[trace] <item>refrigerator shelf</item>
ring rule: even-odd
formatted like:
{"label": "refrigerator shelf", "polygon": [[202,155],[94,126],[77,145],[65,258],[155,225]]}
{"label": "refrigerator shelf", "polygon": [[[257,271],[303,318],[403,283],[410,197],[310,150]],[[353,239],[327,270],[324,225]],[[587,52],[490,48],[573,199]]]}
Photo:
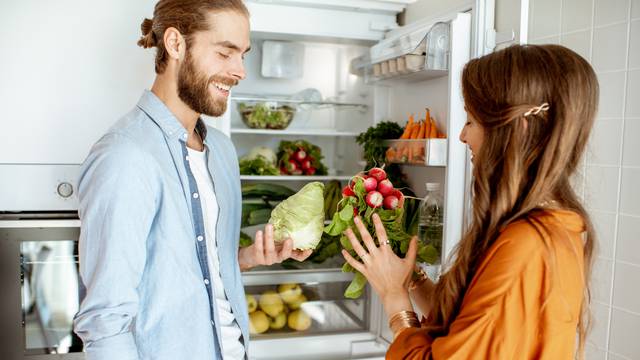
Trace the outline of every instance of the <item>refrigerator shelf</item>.
{"label": "refrigerator shelf", "polygon": [[260,270],[244,272],[242,275],[243,279],[243,284],[246,286],[269,285],[275,285],[283,283],[324,283],[352,281],[354,273],[345,273],[339,268],[331,268],[329,269],[311,269],[289,270]]}
{"label": "refrigerator shelf", "polygon": [[231,128],[230,132],[231,134],[246,135],[258,135],[281,136],[313,136],[336,137],[357,137],[361,132],[340,131],[321,129],[301,129],[279,130],[262,129],[240,128]]}
{"label": "refrigerator shelf", "polygon": [[391,163],[426,166],[443,167],[447,166],[447,146],[448,142],[446,138],[432,138],[428,139],[402,140],[388,140],[384,142],[388,148],[386,154],[386,159]]}
{"label": "refrigerator shelf", "polygon": [[252,175],[241,175],[239,179],[246,181],[309,181],[307,182],[316,181],[345,180],[350,180],[352,176],[335,175],[317,176],[303,176],[281,175],[270,176]]}
{"label": "refrigerator shelf", "polygon": [[303,105],[315,108],[333,107],[342,108],[354,107],[364,111],[368,108],[369,105],[357,103],[348,103],[336,101],[326,101],[318,100],[320,101],[300,99],[284,95],[268,95],[262,96],[260,95],[236,94],[231,96],[230,100],[236,102],[248,102],[255,103],[262,102],[274,104],[280,103],[294,105]]}

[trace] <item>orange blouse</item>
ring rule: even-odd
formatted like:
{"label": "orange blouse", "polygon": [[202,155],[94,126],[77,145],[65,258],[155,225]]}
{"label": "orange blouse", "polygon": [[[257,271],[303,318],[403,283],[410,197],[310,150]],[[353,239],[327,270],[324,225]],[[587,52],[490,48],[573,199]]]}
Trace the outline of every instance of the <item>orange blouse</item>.
{"label": "orange blouse", "polygon": [[[385,359],[433,359],[437,360],[474,359],[574,359],[577,325],[580,315],[584,288],[583,273],[583,241],[581,235],[585,228],[581,216],[571,211],[552,210],[535,217],[549,227],[552,246],[555,252],[555,262],[549,258],[541,236],[533,226],[524,221],[518,221],[506,227],[484,257],[464,296],[459,314],[451,325],[448,335],[433,339],[423,329],[411,328],[402,331],[390,346]],[[545,265],[545,259],[551,266]]]}

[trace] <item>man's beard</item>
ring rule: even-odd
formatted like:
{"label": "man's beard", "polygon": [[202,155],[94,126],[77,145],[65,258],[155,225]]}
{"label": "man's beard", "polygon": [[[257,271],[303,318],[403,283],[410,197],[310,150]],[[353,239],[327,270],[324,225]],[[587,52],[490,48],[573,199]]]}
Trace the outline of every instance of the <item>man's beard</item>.
{"label": "man's beard", "polygon": [[226,98],[222,99],[217,99],[213,97],[209,91],[209,86],[212,82],[216,82],[232,86],[238,82],[217,76],[212,76],[208,78],[196,70],[194,62],[189,50],[188,50],[185,56],[185,60],[179,70],[178,77],[178,97],[193,110],[198,113],[216,117],[223,115],[226,110],[227,104]]}

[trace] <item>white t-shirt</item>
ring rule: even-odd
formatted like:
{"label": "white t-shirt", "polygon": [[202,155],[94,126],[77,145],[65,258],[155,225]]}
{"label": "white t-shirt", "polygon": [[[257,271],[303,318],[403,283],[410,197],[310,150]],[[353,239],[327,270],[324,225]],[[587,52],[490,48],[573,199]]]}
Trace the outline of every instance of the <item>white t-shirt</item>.
{"label": "white t-shirt", "polygon": [[232,309],[225,292],[220,273],[219,259],[217,250],[216,231],[216,226],[219,208],[211,179],[206,162],[206,149],[203,153],[187,147],[190,167],[196,181],[202,207],[208,253],[208,265],[213,287],[222,337],[221,341],[223,360],[235,360],[244,359],[245,349],[240,339],[242,334],[233,314]]}

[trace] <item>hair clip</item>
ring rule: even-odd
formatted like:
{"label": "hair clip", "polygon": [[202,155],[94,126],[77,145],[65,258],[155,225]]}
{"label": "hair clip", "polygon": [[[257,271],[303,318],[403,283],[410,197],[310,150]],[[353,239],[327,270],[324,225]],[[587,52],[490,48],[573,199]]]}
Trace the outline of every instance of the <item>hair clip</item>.
{"label": "hair clip", "polygon": [[535,107],[532,107],[531,109],[524,113],[524,115],[525,117],[534,114],[532,115],[537,115],[541,112],[543,111],[547,111],[550,108],[548,103],[545,102],[539,106]]}

